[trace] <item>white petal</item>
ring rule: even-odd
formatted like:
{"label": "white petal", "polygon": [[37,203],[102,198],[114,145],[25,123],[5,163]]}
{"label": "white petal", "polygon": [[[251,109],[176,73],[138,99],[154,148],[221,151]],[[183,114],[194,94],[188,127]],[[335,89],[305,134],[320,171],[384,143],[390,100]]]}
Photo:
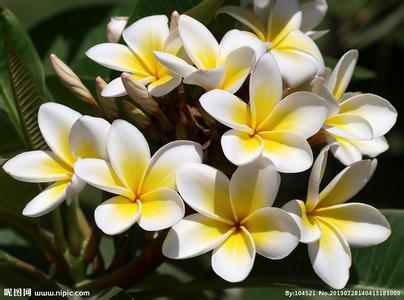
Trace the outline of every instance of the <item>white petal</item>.
{"label": "white petal", "polygon": [[325,78],[317,76],[311,83],[312,88],[312,92],[322,97],[323,100],[327,103],[328,109],[328,117],[334,116],[338,114],[340,109],[340,105],[333,95],[331,93],[327,87]]}
{"label": "white petal", "polygon": [[377,156],[382,153],[388,150],[389,146],[385,137],[378,137],[368,141],[350,140],[351,143],[356,146],[363,155],[366,155],[372,158]]}
{"label": "white petal", "polygon": [[294,220],[292,218],[288,213],[278,208],[269,207],[258,210],[248,217],[244,224],[244,225],[253,238],[257,253],[265,257],[272,259],[281,259],[287,256],[295,249],[299,242],[300,238],[300,231]]}
{"label": "white petal", "polygon": [[372,206],[360,203],[346,203],[322,209],[316,211],[316,216],[321,217],[321,219],[333,224],[342,234],[351,246],[360,247],[365,247],[379,244],[385,241],[391,234],[391,229],[388,222],[381,212]]}
{"label": "white petal", "polygon": [[250,136],[250,134],[240,131],[232,129],[228,131],[223,135],[221,139],[221,143],[222,149],[227,159],[236,165],[243,165],[251,162],[262,155],[264,145],[262,140],[259,135]]}
{"label": "white petal", "polygon": [[315,0],[310,2],[302,4],[301,6],[302,16],[302,23],[300,29],[304,32],[308,31],[316,27],[323,19],[327,11],[328,6],[326,0]]}
{"label": "white petal", "polygon": [[320,186],[325,170],[327,162],[329,146],[325,146],[321,151],[315,161],[312,168],[309,179],[307,197],[305,210],[306,208],[308,212],[311,212],[320,201]]}
{"label": "white petal", "polygon": [[264,146],[263,155],[271,160],[275,165],[278,171],[285,173],[294,173],[301,172],[308,169],[312,165],[313,159],[312,152],[310,146],[304,138],[299,135],[286,131],[273,131],[269,132],[261,132],[260,135],[264,142]]}
{"label": "white petal", "polygon": [[191,84],[199,86],[203,88],[207,91],[217,88],[220,88],[225,78],[226,70],[225,66],[220,66],[214,69],[205,70],[201,69],[196,71],[184,78],[183,82],[187,84]]}
{"label": "white petal", "polygon": [[81,114],[63,105],[55,103],[45,103],[39,108],[38,115],[38,124],[43,137],[50,148],[59,158],[72,167],[74,160],[69,145],[69,137],[71,129],[75,121],[81,117]]}
{"label": "white petal", "polygon": [[[330,148],[336,158],[342,163],[347,166],[362,159],[362,154],[358,147],[352,143],[351,143],[349,139],[341,138],[342,137],[333,136],[326,134],[327,142],[330,146]],[[368,141],[363,141],[366,142]]]}
{"label": "white petal", "polygon": [[212,167],[201,164],[191,164],[191,163],[184,166],[177,171],[177,187],[180,194],[186,203],[192,208],[201,214],[214,219],[227,223],[232,223],[234,219],[229,194],[229,179],[220,171]]}
{"label": "white petal", "polygon": [[139,226],[145,230],[150,231],[159,231],[168,228],[172,226],[184,217],[185,209],[184,204],[180,196],[174,190],[166,188],[160,188],[142,195],[140,198],[142,205],[142,210],[139,222]]}
{"label": "white petal", "polygon": [[219,54],[217,62],[217,65],[221,65],[224,64],[230,54],[235,50],[246,46],[254,50],[256,54],[256,60],[258,60],[262,55],[266,53],[268,47],[268,43],[266,43],[256,37],[249,32],[242,31],[234,29],[227,32],[223,37],[220,44],[219,49]]}
{"label": "white petal", "polygon": [[183,77],[186,77],[190,75],[197,70],[196,68],[189,64],[184,60],[176,56],[169,53],[154,51],[154,53],[157,58],[161,64],[162,64],[174,73],[175,73]]}
{"label": "white petal", "polygon": [[301,235],[300,240],[303,243],[311,243],[318,240],[321,235],[321,231],[319,226],[317,222],[314,217],[308,216],[304,202],[300,200],[292,200],[285,204],[282,209],[289,213],[289,214],[294,220],[298,226],[300,230]]}
{"label": "white petal", "polygon": [[301,91],[293,93],[285,98],[276,105],[266,122],[262,123],[258,130],[263,131],[276,131],[280,130],[292,132],[306,138],[310,137],[319,131],[323,124],[328,114],[328,108],[326,103],[322,99],[322,98],[310,92]]}
{"label": "white petal", "polygon": [[356,115],[362,117],[368,121],[372,128],[374,136],[377,137],[382,136],[388,132],[393,126],[396,122],[397,118],[397,112],[395,108],[386,100],[376,95],[372,94],[361,94],[345,100],[341,105],[340,113],[343,114]]}
{"label": "white petal", "polygon": [[105,234],[110,235],[115,235],[123,232],[129,229],[139,219],[141,212],[141,205],[140,201],[134,202],[130,201],[128,198],[121,196],[116,196],[105,201],[96,208],[94,214],[95,221],[97,225]]}
{"label": "white petal", "polygon": [[77,159],[78,158],[96,158],[107,159],[107,138],[109,133],[110,125],[107,121],[101,118],[97,118],[89,116],[83,116],[76,121],[73,126],[71,131],[69,140],[70,148]]}
{"label": "white petal", "polygon": [[232,282],[239,282],[245,279],[250,272],[253,266],[255,258],[255,251],[256,253],[254,242],[250,234],[243,228],[240,230],[235,232],[222,243],[218,248],[214,249],[212,256],[212,268],[215,273],[227,281]]}
{"label": "white petal", "polygon": [[316,40],[320,38],[326,34],[330,32],[330,30],[322,30],[318,31],[308,31],[304,33],[312,39],[312,40]]}
{"label": "white petal", "polygon": [[242,85],[246,79],[255,63],[256,57],[255,51],[251,48],[246,46],[234,50],[228,55],[224,65],[225,67],[225,77],[221,85],[221,89],[225,90],[233,94],[237,92]]}
{"label": "white petal", "polygon": [[300,28],[302,19],[302,14],[300,10],[300,6],[298,0],[284,0],[280,1],[275,1],[275,4],[273,8],[273,12],[270,11],[270,16],[268,19],[268,24],[267,35],[270,41],[274,43],[277,43],[285,37],[288,33],[292,31]]}
{"label": "white petal", "polygon": [[46,214],[51,211],[64,201],[66,196],[66,188],[70,181],[59,181],[54,183],[48,187],[42,192],[28,203],[25,207],[22,213],[25,216],[34,217],[38,217]]}
{"label": "white petal", "polygon": [[104,97],[120,97],[126,95],[127,95],[127,93],[122,81],[121,77],[117,77],[119,78],[116,78],[107,84],[103,89],[101,95]]}
{"label": "white petal", "polygon": [[119,40],[126,25],[129,18],[126,16],[115,16],[111,17],[110,21],[107,25],[107,38],[109,42],[113,43],[117,43]]}
{"label": "white petal", "polygon": [[168,233],[163,245],[162,250],[164,255],[170,258],[177,259],[181,259],[193,257],[206,253],[221,244],[232,232],[232,227],[223,223],[206,217],[200,214],[193,214],[187,216],[172,227]]}
{"label": "white petal", "polygon": [[141,186],[138,191],[139,195],[143,194],[157,188],[168,187],[166,188],[176,189],[176,173],[183,165],[190,163],[201,163],[203,154],[201,145],[194,142],[182,140],[178,140],[167,144],[162,147],[153,155],[145,172]]}
{"label": "white petal", "polygon": [[281,74],[277,64],[272,54],[268,53],[262,56],[258,61],[251,75],[250,80],[249,93],[250,91],[250,104],[252,120],[252,128],[261,125],[269,116],[273,109],[278,103],[281,100],[283,91]]}
{"label": "white petal", "polygon": [[349,247],[346,241],[338,229],[328,223],[320,222],[322,232],[321,239],[308,245],[310,260],[317,275],[325,282],[333,288],[338,289],[344,288],[349,278],[349,270],[351,263],[351,256]]}
{"label": "white petal", "polygon": [[255,211],[261,208],[272,206],[278,191],[280,183],[280,176],[272,162],[267,158],[261,157],[246,165],[240,167],[233,173],[230,184],[230,195],[232,204],[239,222],[241,221]]}
{"label": "white petal", "polygon": [[330,206],[343,203],[355,196],[367,183],[373,175],[377,165],[377,159],[371,160],[364,160],[356,162],[342,170],[323,190],[320,195],[320,202],[317,206],[317,208]]}
{"label": "white petal", "polygon": [[78,160],[75,164],[75,174],[81,179],[87,183],[100,189],[111,193],[121,195],[133,199],[135,195],[133,192],[126,188],[119,178],[115,173],[110,163],[100,159],[89,159]]}
{"label": "white petal", "polygon": [[218,54],[219,46],[215,38],[205,26],[201,23],[191,17],[184,15],[180,15],[178,27],[181,39],[184,45],[184,47],[188,55],[194,63],[199,69],[212,69],[216,67],[216,61]]}
{"label": "white petal", "polygon": [[136,194],[137,189],[138,189],[144,173],[150,160],[150,150],[147,141],[141,132],[134,126],[128,122],[123,120],[115,120],[112,124],[108,138],[108,155],[114,171],[126,188],[132,191]]}
{"label": "white petal", "polygon": [[225,13],[229,15],[241,23],[248,27],[257,35],[259,39],[264,40],[266,39],[265,32],[266,34],[266,30],[258,17],[247,9],[237,6],[229,5],[220,8],[216,14]]}
{"label": "white petal", "polygon": [[276,49],[272,49],[271,52],[274,56],[279,67],[282,77],[285,81],[288,86],[292,88],[299,85],[316,74],[317,70],[318,70],[316,62],[313,57],[308,54],[304,52],[293,49],[284,49],[280,50]]}
{"label": "white petal", "polygon": [[59,160],[59,159],[52,151],[30,151],[19,154],[8,160],[2,167],[4,171],[17,180],[28,182],[49,182],[65,180],[69,180],[72,175],[72,169]]}
{"label": "white petal", "polygon": [[138,20],[126,28],[123,33],[123,38],[128,45],[137,55],[141,60],[150,74],[157,74],[158,70],[158,62],[152,51],[163,51],[165,42],[169,35],[168,18],[164,15],[153,15]]}
{"label": "white petal", "polygon": [[91,59],[100,64],[106,67],[117,71],[133,73],[139,75],[146,75],[148,74],[142,65],[142,63],[127,46],[119,44],[113,43],[103,43],[95,46],[86,51],[86,55]]}
{"label": "white petal", "polygon": [[83,191],[86,186],[86,183],[77,176],[75,175],[73,175],[66,189],[66,201],[68,205],[70,205],[73,199],[77,196]]}
{"label": "white petal", "polygon": [[252,133],[252,129],[249,127],[250,123],[250,111],[248,105],[238,97],[228,92],[216,89],[203,94],[199,101],[202,107],[214,118],[218,121],[227,126],[236,129],[247,132]]}
{"label": "white petal", "polygon": [[148,89],[151,95],[155,97],[161,97],[168,94],[169,93],[173,90],[180,84],[182,80],[181,77],[175,74],[170,74],[162,77],[158,80],[153,82],[148,85]]}
{"label": "white petal", "polygon": [[373,131],[371,126],[369,122],[364,118],[360,116],[356,115],[345,114],[341,114],[329,118],[326,120],[324,128],[329,134],[343,138],[352,139],[365,140],[369,140],[373,138]]}
{"label": "white petal", "polygon": [[336,99],[339,100],[345,92],[348,85],[350,81],[356,65],[358,58],[358,50],[350,50],[344,54],[338,62],[332,73],[330,78],[328,81],[328,87]]}

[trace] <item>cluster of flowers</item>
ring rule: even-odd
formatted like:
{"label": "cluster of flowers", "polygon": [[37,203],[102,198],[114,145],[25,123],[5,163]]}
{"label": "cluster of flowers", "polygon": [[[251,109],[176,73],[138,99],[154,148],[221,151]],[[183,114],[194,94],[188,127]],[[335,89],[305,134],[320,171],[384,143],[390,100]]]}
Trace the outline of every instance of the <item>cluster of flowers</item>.
{"label": "cluster of flowers", "polygon": [[[42,105],[38,114],[39,128],[51,151],[34,151],[22,153],[11,159],[3,166],[4,170],[16,179],[29,182],[54,182],[26,206],[23,215],[34,217],[46,214],[66,199],[71,200],[89,184],[114,195],[95,209],[95,222],[108,235],[120,234],[137,222],[145,231],[157,231],[170,228],[163,246],[163,252],[168,258],[181,259],[196,256],[213,250],[212,269],[225,280],[236,282],[245,279],[252,269],[256,253],[271,259],[281,259],[290,254],[299,242],[307,243],[311,262],[316,273],[331,287],[342,288],[348,281],[351,262],[350,245],[362,247],[381,243],[390,236],[390,227],[383,215],[373,207],[358,203],[345,203],[364,187],[376,168],[376,159],[362,160],[363,154],[373,158],[388,148],[384,135],[391,129],[397,118],[397,112],[387,100],[373,94],[345,93],[359,56],[356,50],[349,51],[340,60],[333,71],[325,68],[322,56],[313,40],[326,32],[311,30],[322,20],[327,8],[326,1],[318,0],[300,6],[296,0],[268,1],[255,0],[253,12],[234,5],[223,7],[218,12],[228,14],[252,30],[251,32],[234,29],[225,34],[220,44],[203,24],[186,15],[173,14],[169,28],[167,16],[160,15],[142,18],[125,29],[122,34],[127,46],[116,43],[98,44],[85,53],[99,64],[124,73],[109,83],[102,91],[104,98],[126,95],[129,82],[146,85],[149,99],[166,95],[182,83],[201,86],[206,91],[199,100],[204,110],[219,122],[230,128],[221,138],[221,145],[226,158],[238,167],[230,179],[219,170],[202,163],[203,151],[198,143],[182,140],[168,143],[152,155],[147,140],[135,126],[123,120],[116,120],[111,124],[103,119],[82,115],[63,105],[52,103]],[[306,201],[294,200],[279,208],[272,207],[280,184],[280,173],[297,173],[312,167]],[[320,193],[320,188],[329,149],[346,167]],[[117,41],[127,21],[121,18],[110,23],[109,39]],[[327,143],[313,164],[313,154],[307,139],[314,136]],[[249,76],[249,101],[244,101],[235,95]],[[186,216],[184,202],[196,212]]]}

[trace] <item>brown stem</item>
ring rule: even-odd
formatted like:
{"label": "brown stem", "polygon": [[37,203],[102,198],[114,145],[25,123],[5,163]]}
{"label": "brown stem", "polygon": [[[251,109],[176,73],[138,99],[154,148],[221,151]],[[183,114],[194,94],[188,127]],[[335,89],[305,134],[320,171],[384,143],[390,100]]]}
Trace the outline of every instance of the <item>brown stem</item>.
{"label": "brown stem", "polygon": [[82,259],[84,263],[86,265],[93,261],[96,256],[98,252],[98,247],[101,240],[102,234],[102,232],[97,228],[99,227],[94,226],[88,239],[85,243],[84,248],[82,252]]}
{"label": "brown stem", "polygon": [[41,282],[47,281],[49,279],[48,275],[33,265],[23,261],[17,258],[7,254],[6,261],[1,263],[0,266],[3,267],[9,267],[18,269],[23,271],[31,275],[37,280]]}
{"label": "brown stem", "polygon": [[128,288],[144,278],[157,268],[165,259],[161,249],[166,233],[167,232],[160,234],[158,238],[153,241],[140,255],[130,261],[129,263],[113,272],[93,280],[87,280],[80,282],[76,285],[76,289],[90,289],[94,290],[103,289],[115,286],[123,288]]}

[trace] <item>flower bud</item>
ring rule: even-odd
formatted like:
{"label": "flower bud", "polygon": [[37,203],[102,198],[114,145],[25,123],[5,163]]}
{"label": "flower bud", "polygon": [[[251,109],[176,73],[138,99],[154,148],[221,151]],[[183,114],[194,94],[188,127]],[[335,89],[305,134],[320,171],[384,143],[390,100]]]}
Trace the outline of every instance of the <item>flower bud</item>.
{"label": "flower bud", "polygon": [[176,28],[178,27],[178,22],[180,15],[178,12],[179,11],[173,11],[171,15],[170,24],[170,31],[171,31]]}
{"label": "flower bud", "polygon": [[131,75],[127,73],[123,73],[121,76],[123,84],[129,96],[138,104],[148,112],[153,114],[159,111],[160,109],[159,105],[154,99],[145,86],[137,80]]}
{"label": "flower bud", "polygon": [[107,116],[109,118],[113,119],[117,119],[119,116],[118,108],[116,103],[116,99],[112,97],[104,97],[101,95],[102,91],[105,87],[108,84],[99,76],[98,76],[95,81],[97,94],[98,101],[101,107]]}
{"label": "flower bud", "polygon": [[128,101],[124,100],[122,103],[124,109],[126,113],[136,124],[138,126],[141,128],[145,128],[149,126],[151,124],[150,120],[143,112],[143,111],[138,108],[134,105]]}
{"label": "flower bud", "polygon": [[128,17],[124,16],[113,16],[115,17],[111,17],[111,19],[107,26],[107,37],[108,41],[112,43],[116,43],[118,42],[127,23],[128,19]]}
{"label": "flower bud", "polygon": [[51,54],[50,57],[51,63],[56,74],[60,81],[79,98],[90,107],[96,114],[100,114],[100,110],[96,101],[91,93],[84,85],[78,76],[74,73],[72,69],[68,67],[65,63],[54,54]]}

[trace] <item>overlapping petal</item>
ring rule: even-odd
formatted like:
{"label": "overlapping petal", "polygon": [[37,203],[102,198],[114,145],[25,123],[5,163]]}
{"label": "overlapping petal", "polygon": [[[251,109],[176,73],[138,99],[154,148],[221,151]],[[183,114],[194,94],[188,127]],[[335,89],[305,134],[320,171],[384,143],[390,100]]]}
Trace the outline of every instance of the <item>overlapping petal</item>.
{"label": "overlapping petal", "polygon": [[183,218],[185,210],[183,201],[180,197],[174,190],[166,188],[159,188],[140,196],[140,200],[142,207],[141,216],[139,222],[139,226],[145,230],[150,231],[156,231],[165,229],[173,225]]}
{"label": "overlapping petal", "polygon": [[356,115],[346,114],[340,114],[335,116],[329,117],[326,121],[324,128],[326,131],[334,136],[337,136],[343,138],[363,140],[368,140],[372,139],[374,135],[373,132],[372,127],[368,121],[364,118],[360,116]]}
{"label": "overlapping petal", "polygon": [[64,164],[52,151],[29,151],[17,155],[6,162],[3,166],[4,171],[17,180],[28,182],[49,182],[65,180],[69,180],[72,175],[72,169]]}
{"label": "overlapping petal", "polygon": [[255,247],[254,242],[251,236],[244,228],[235,232],[228,237],[218,248],[214,249],[212,256],[212,267],[216,274],[217,274],[224,279],[230,282],[238,282],[244,280],[250,272],[254,264],[256,248]]}
{"label": "overlapping petal", "polygon": [[336,176],[323,190],[320,194],[320,201],[317,206],[317,208],[326,207],[334,205],[341,204],[350,199],[354,196],[365,186],[372,176],[377,165],[377,159],[365,160],[357,162],[347,167]]}
{"label": "overlapping petal", "polygon": [[268,131],[259,133],[264,142],[264,146],[263,155],[269,158],[275,165],[278,171],[286,173],[294,173],[306,170],[312,165],[313,159],[312,152],[310,146],[304,138],[294,133],[287,131]]}
{"label": "overlapping petal", "polygon": [[310,259],[312,263],[315,272],[322,280],[335,289],[340,289],[345,286],[349,278],[349,269],[351,265],[351,255],[349,246],[340,231],[334,226],[324,221],[320,223],[322,233],[321,238],[317,241],[309,244],[308,246]]}
{"label": "overlapping petal", "polygon": [[123,120],[116,120],[112,124],[108,138],[108,152],[111,164],[114,171],[126,188],[136,194],[138,188],[142,179],[143,175],[150,160],[150,150],[147,141],[141,132],[131,124]]}
{"label": "overlapping petal", "polygon": [[238,221],[241,221],[252,213],[259,209],[272,206],[279,189],[280,181],[280,176],[272,162],[267,158],[261,157],[250,163],[240,167],[233,173],[230,184],[230,196],[235,215]]}
{"label": "overlapping petal", "polygon": [[228,92],[219,89],[215,89],[204,94],[200,99],[201,106],[213,117],[220,122],[225,125],[229,127],[243,131],[248,133],[252,133],[253,131],[250,126],[250,110],[247,104],[236,96]]}
{"label": "overlapping petal", "polygon": [[153,189],[166,187],[167,188],[176,189],[176,171],[186,164],[191,163],[201,163],[202,159],[202,148],[200,144],[190,141],[180,140],[178,141],[170,142],[159,149],[152,157],[147,167],[141,184],[138,189],[138,194],[140,195],[153,190]]}
{"label": "overlapping petal", "polygon": [[187,204],[199,213],[208,217],[228,223],[233,223],[234,216],[233,216],[231,204],[229,196],[229,179],[223,173],[216,169],[206,165],[192,163],[194,164],[188,164],[177,171],[177,185],[179,193]]}
{"label": "overlapping petal", "polygon": [[122,196],[116,196],[105,201],[97,207],[94,213],[95,222],[100,229],[105,233],[109,235],[115,235],[123,232],[130,228],[139,218],[141,214],[141,205],[140,201],[133,202],[127,198]]}
{"label": "overlapping petal", "polygon": [[346,203],[320,209],[316,211],[316,215],[323,220],[334,225],[346,239],[350,246],[365,247],[379,244],[385,241],[390,236],[391,230],[388,222],[381,212],[372,206],[360,203]]}
{"label": "overlapping petal", "polygon": [[253,136],[245,132],[232,129],[223,134],[221,140],[221,144],[224,154],[229,161],[236,165],[243,165],[248,163],[256,159],[262,155],[264,147],[264,143],[262,138],[257,134]]}
{"label": "overlapping petal", "polygon": [[40,106],[38,113],[38,124],[43,137],[50,148],[60,159],[70,166],[73,166],[74,159],[69,146],[69,135],[74,123],[81,117],[81,114],[63,105],[55,103],[47,103]]}
{"label": "overlapping petal", "polygon": [[255,245],[257,253],[265,257],[272,259],[281,259],[289,255],[298,244],[300,239],[300,231],[293,219],[284,211],[278,208],[266,207],[255,211],[253,214],[248,217],[244,224],[245,227],[251,235]]}
{"label": "overlapping petal", "polygon": [[70,181],[59,181],[52,184],[43,191],[28,203],[25,207],[22,213],[25,216],[34,217],[38,217],[46,214],[51,211],[64,201],[66,197],[66,189]]}
{"label": "overlapping petal", "polygon": [[171,228],[163,244],[162,250],[164,255],[170,258],[181,259],[193,257],[210,251],[221,244],[234,230],[229,225],[206,217],[200,214],[193,214],[185,217]]}
{"label": "overlapping petal", "polygon": [[326,103],[318,96],[309,92],[295,92],[285,98],[279,103],[275,107],[267,120],[258,127],[258,130],[263,131],[289,131],[299,135],[305,138],[307,138],[319,131],[323,124],[328,112]]}
{"label": "overlapping petal", "polygon": [[314,217],[307,215],[308,211],[304,203],[300,200],[292,200],[285,204],[282,209],[288,212],[289,214],[294,220],[298,226],[301,234],[300,239],[301,243],[311,243],[318,240],[321,235],[321,230],[318,223]]}
{"label": "overlapping petal", "polygon": [[76,121],[72,127],[70,134],[69,141],[70,148],[76,158],[98,158],[107,159],[107,140],[110,128],[110,124],[105,120],[101,118],[97,118],[89,116],[83,116]]}

